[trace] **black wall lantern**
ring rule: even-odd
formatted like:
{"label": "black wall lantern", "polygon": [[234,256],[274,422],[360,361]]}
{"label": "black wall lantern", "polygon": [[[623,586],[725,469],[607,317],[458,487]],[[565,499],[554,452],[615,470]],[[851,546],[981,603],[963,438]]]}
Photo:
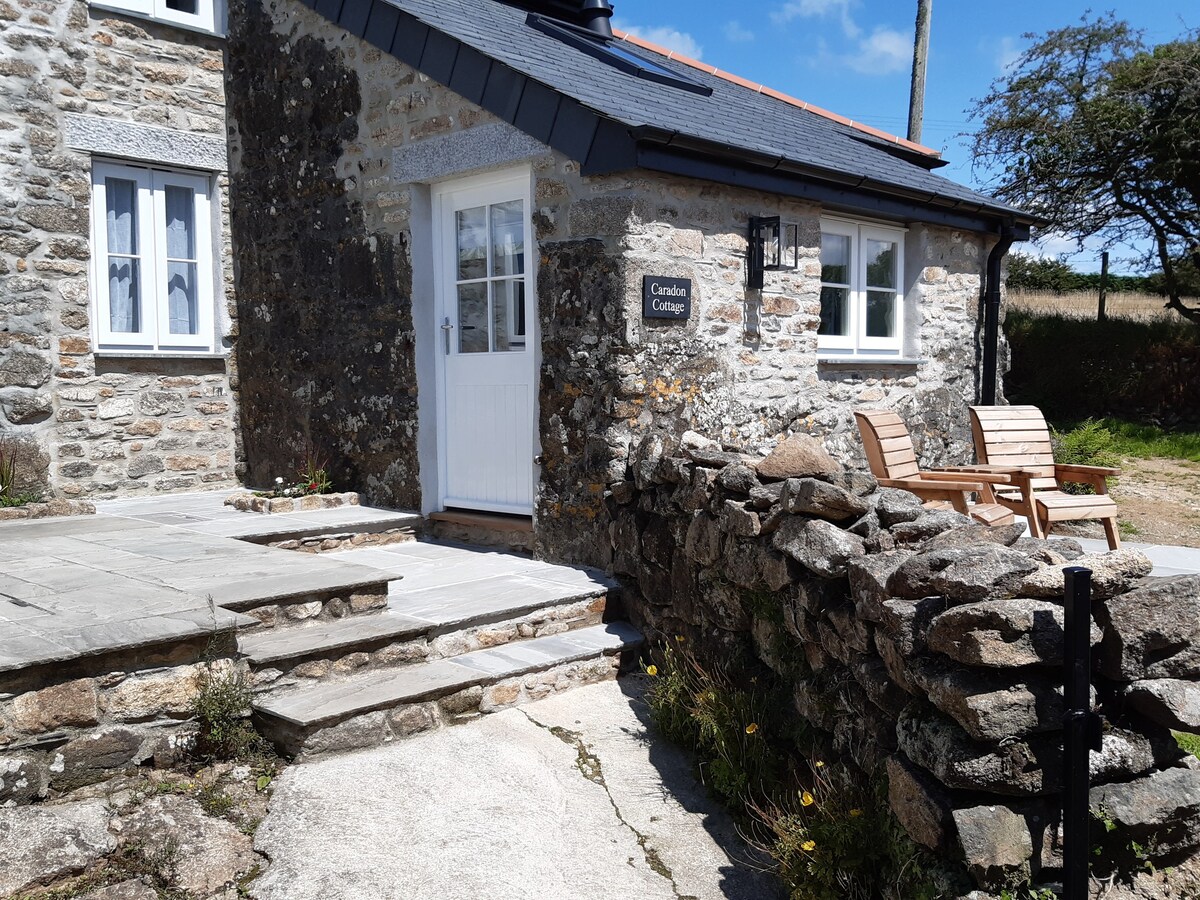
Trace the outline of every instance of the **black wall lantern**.
{"label": "black wall lantern", "polygon": [[748,257],[748,289],[761,290],[764,284],[764,272],[798,268],[798,225],[794,223],[783,223],[779,216],[769,217],[751,217],[749,224]]}

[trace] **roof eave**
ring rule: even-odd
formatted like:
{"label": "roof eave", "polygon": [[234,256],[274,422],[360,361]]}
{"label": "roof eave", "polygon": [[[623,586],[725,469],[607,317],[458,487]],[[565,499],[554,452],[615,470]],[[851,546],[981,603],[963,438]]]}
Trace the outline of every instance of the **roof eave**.
{"label": "roof eave", "polygon": [[[890,218],[949,225],[974,231],[993,232],[1002,221],[1016,228],[1018,241],[1028,239],[1030,227],[1041,223],[1038,218],[1022,211],[912,189],[839,170],[797,163],[783,157],[749,152],[743,149],[650,126],[637,126],[629,130],[637,145],[637,158],[639,167],[739,185],[749,186],[802,199],[837,201],[836,205],[847,210],[858,208]],[[852,202],[860,196],[864,206],[856,207]]]}

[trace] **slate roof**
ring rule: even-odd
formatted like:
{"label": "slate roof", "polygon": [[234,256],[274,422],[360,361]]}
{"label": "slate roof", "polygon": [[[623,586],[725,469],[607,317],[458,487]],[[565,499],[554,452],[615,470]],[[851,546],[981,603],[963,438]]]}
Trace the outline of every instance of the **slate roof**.
{"label": "slate roof", "polygon": [[[585,173],[638,166],[666,170],[677,164],[683,174],[815,199],[829,206],[866,210],[890,217],[921,219],[991,231],[1006,220],[1024,231],[1035,218],[931,171],[942,162],[932,152],[825,112],[803,108],[803,104],[698,63],[671,58],[673,54],[629,37],[639,55],[712,90],[708,96],[625,72],[532,25],[529,11],[498,0],[303,0],[316,10],[453,88],[460,69],[482,70],[476,59],[486,63],[485,85],[477,101],[528,133],[579,160]],[[511,96],[494,88],[497,78]]]}

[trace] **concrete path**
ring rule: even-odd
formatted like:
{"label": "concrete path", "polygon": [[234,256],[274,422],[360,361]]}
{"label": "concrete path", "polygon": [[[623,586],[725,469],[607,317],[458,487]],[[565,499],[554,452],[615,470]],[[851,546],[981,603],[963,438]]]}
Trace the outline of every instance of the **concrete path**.
{"label": "concrete path", "polygon": [[271,858],[269,870],[250,887],[257,900],[597,900],[772,900],[784,896],[774,879],[744,864],[751,854],[736,836],[731,822],[694,779],[686,756],[647,730],[640,676],[587,687],[379,749],[347,754],[292,767],[277,781],[269,814],[257,832],[256,847]]}

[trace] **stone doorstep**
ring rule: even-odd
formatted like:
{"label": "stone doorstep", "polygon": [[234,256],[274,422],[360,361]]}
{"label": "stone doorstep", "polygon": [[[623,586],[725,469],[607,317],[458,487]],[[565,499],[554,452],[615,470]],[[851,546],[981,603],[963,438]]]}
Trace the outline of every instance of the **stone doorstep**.
{"label": "stone doorstep", "polygon": [[635,648],[644,641],[640,633],[627,623],[611,623],[488,649],[396,669],[386,669],[351,675],[335,682],[319,682],[311,686],[303,686],[277,696],[266,695],[253,704],[255,716],[267,737],[310,734],[364,714],[442,698],[471,688],[604,655],[611,655]]}
{"label": "stone doorstep", "polygon": [[414,534],[420,533],[425,520],[419,514],[400,512],[384,516],[379,516],[379,510],[369,507],[343,507],[336,510],[352,516],[355,510],[363,511],[362,518],[333,522],[321,521],[305,513],[298,513],[291,516],[262,516],[248,517],[248,523],[227,536],[250,543],[264,544],[324,537],[338,537],[357,534],[371,534],[400,529],[412,529]]}
{"label": "stone doorstep", "polygon": [[[607,592],[602,587],[592,591],[570,593],[549,600],[541,598],[531,602],[463,616],[451,615],[437,621],[409,616],[397,610],[388,609],[376,614],[358,615],[339,620],[270,629],[240,636],[239,650],[255,669],[284,662],[295,663],[316,659],[332,659],[358,650],[369,651],[398,641],[423,640],[428,644],[438,638],[464,633],[474,629],[511,624],[516,627],[522,619],[541,613],[549,615],[553,610],[604,597]],[[565,622],[568,630],[595,622]]]}

